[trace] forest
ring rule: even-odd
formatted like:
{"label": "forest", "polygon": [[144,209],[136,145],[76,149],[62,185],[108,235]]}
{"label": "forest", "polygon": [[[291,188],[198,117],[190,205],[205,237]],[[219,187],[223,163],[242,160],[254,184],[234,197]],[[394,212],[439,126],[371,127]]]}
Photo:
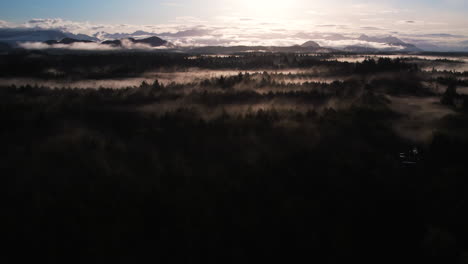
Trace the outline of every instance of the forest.
{"label": "forest", "polygon": [[[38,51],[17,51],[0,55],[0,145],[1,191],[5,204],[2,208],[2,236],[8,241],[7,252],[22,260],[46,259],[50,262],[100,263],[105,262],[129,263],[150,258],[162,263],[262,263],[271,261],[333,263],[468,263],[468,168],[466,164],[468,141],[468,70],[459,70],[466,66],[463,56],[452,55],[442,59],[429,54],[422,56],[374,55],[348,61],[350,55],[332,54],[248,53],[225,56],[133,52],[54,54]],[[100,82],[101,86],[77,87],[82,80]],[[111,85],[125,84],[131,78],[139,83],[117,88]]]}

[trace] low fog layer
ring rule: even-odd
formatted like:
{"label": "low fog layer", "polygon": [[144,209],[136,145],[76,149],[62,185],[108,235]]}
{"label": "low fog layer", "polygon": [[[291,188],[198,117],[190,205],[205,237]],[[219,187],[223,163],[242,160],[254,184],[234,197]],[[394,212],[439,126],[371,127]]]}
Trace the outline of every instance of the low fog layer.
{"label": "low fog layer", "polygon": [[[102,69],[78,68],[73,64],[72,71],[85,75],[89,71],[99,77],[95,79],[81,78],[77,75],[72,78],[64,78],[66,71],[60,67],[48,68],[38,74],[47,74],[42,78],[20,77],[13,78],[5,76],[0,78],[0,86],[28,87],[34,89],[52,88],[57,89],[67,88],[97,90],[97,93],[109,93],[123,97],[148,98],[127,110],[160,116],[184,109],[196,112],[204,120],[213,120],[225,114],[243,116],[261,111],[277,113],[315,113],[321,115],[331,111],[347,111],[358,105],[374,107],[387,107],[399,116],[393,119],[391,125],[399,136],[418,143],[429,143],[438,129],[439,121],[449,115],[456,115],[455,111],[448,106],[440,104],[441,98],[451,84],[457,83],[459,95],[468,94],[468,86],[466,72],[438,68],[443,65],[457,67],[467,67],[467,57],[441,56],[389,55],[356,56],[344,55],[288,55],[266,54],[268,55],[205,56],[173,57],[173,55],[158,55],[155,59],[181,60],[182,64],[172,67],[146,68],[140,73],[136,72],[135,77],[114,78],[120,74],[112,72],[106,73],[108,67],[105,63]],[[300,65],[301,60],[311,64],[307,67],[272,69],[268,67],[240,71],[238,67],[247,63],[254,63],[281,65],[289,63]],[[198,67],[184,67],[185,62],[189,65],[204,63],[209,67],[214,63],[227,66],[222,69],[210,69]],[[77,45],[96,45],[92,43],[76,43]],[[112,56],[104,58],[111,60]]]}
{"label": "low fog layer", "polygon": [[19,43],[19,46],[26,49],[35,50],[61,49],[68,50],[72,50],[95,51],[104,51],[139,50],[164,50],[168,48],[166,46],[152,47],[151,45],[140,43],[134,43],[124,38],[121,42],[122,45],[117,47],[115,46],[103,44],[95,42],[80,42],[68,44],[54,44],[50,45],[46,43],[42,42],[25,42]]}
{"label": "low fog layer", "polygon": [[[213,71],[196,69],[179,72],[154,72],[146,73],[140,77],[133,78],[111,79],[95,80],[97,79],[79,80],[48,80],[29,78],[0,78],[0,86],[7,86],[11,85],[24,86],[28,85],[35,86],[44,86],[54,88],[67,88],[96,89],[102,87],[106,88],[119,89],[130,87],[135,87],[139,86],[144,82],[150,83],[157,79],[161,84],[179,83],[183,84],[194,83],[198,83],[206,79],[217,78],[223,76],[227,77],[237,75],[240,73],[245,73],[261,75],[264,71],[263,70],[255,71],[245,71],[243,72],[224,70]],[[274,75],[273,80],[280,82],[284,82],[287,84],[303,84],[307,82],[330,83],[346,79],[343,77],[314,77],[308,76],[307,72],[302,71],[295,69],[290,70],[270,72],[269,73]],[[301,72],[306,75],[288,75],[295,72]]]}
{"label": "low fog layer", "polygon": [[424,143],[430,143],[434,135],[437,130],[438,124],[443,117],[456,114],[456,112],[448,107],[441,104],[439,97],[426,97],[422,98],[413,96],[407,97],[398,97],[392,96],[388,98],[391,100],[390,108],[403,116],[394,123],[395,131],[401,136],[415,142]]}

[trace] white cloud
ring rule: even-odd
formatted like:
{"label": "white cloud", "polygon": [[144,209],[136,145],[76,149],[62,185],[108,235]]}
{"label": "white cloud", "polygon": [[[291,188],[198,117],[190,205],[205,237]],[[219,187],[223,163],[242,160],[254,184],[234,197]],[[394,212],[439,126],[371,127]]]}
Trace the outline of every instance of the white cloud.
{"label": "white cloud", "polygon": [[39,18],[28,20],[23,26],[27,28],[55,29],[66,31],[74,33],[84,33],[89,32],[89,29],[93,26],[88,22],[76,22],[60,19],[62,18],[47,18],[45,19]]}
{"label": "white cloud", "polygon": [[97,43],[73,43],[68,45],[64,44],[59,44],[49,45],[45,43],[41,42],[26,42],[24,43],[19,43],[19,46],[26,49],[38,50],[51,49],[58,49],[79,50],[118,50],[118,48],[110,46],[111,45],[104,45]]}
{"label": "white cloud", "polygon": [[81,50],[99,50],[103,51],[124,50],[124,49],[131,50],[157,50],[164,49],[168,48],[164,46],[158,47],[151,47],[150,45],[141,43],[134,43],[127,39],[123,39],[122,42],[122,47],[118,47],[91,42],[87,43],[83,42],[78,42],[70,44],[57,44],[49,45],[45,43],[41,42],[31,42],[19,43],[19,46],[26,49],[38,50],[53,49]]}
{"label": "white cloud", "polygon": [[[23,24],[16,24],[15,27],[50,29],[58,29],[76,34],[80,33],[95,36],[101,39],[131,37],[134,32],[141,31],[136,37],[146,37],[152,35],[157,35],[177,45],[186,46],[217,45],[296,45],[311,40],[317,40],[322,46],[339,47],[354,45],[367,46],[377,48],[388,48],[379,43],[366,43],[351,41],[363,33],[374,35],[392,35],[408,40],[419,40],[411,43],[424,43],[429,42],[438,45],[448,45],[468,39],[468,33],[464,27],[457,27],[453,26],[445,20],[424,20],[406,10],[398,10],[386,7],[379,10],[377,5],[367,5],[354,6],[348,10],[338,7],[332,10],[318,7],[312,11],[303,11],[308,13],[306,18],[298,18],[292,19],[282,18],[272,19],[239,15],[222,15],[209,19],[202,19],[190,16],[178,17],[165,24],[145,25],[120,24],[118,25],[71,21],[58,18],[33,19]],[[447,33],[460,36],[456,39],[421,35]],[[92,45],[80,43],[64,48],[77,49],[91,49]],[[12,23],[0,20],[0,27],[12,27]],[[127,48],[148,49],[149,47],[135,45],[131,43]],[[43,48],[40,44],[24,44],[28,47]],[[365,13],[376,13],[371,15],[364,15],[357,9],[366,9]],[[101,47],[97,46],[96,49],[106,49],[109,47]],[[352,13],[345,17],[344,12]],[[332,21],[331,17],[337,18]]]}
{"label": "white cloud", "polygon": [[6,21],[0,20],[0,28],[2,28],[11,27],[12,25],[12,24]]}
{"label": "white cloud", "polygon": [[391,45],[384,43],[375,42],[371,42],[353,39],[341,40],[333,40],[319,39],[314,40],[322,46],[324,46],[336,48],[343,48],[349,46],[358,46],[371,48],[380,49],[387,49],[400,50],[404,48],[400,46]]}

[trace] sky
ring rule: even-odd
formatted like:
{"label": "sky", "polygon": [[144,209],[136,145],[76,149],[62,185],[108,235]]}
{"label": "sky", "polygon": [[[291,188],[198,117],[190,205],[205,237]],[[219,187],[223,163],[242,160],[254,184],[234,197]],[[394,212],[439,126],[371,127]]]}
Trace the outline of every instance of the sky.
{"label": "sky", "polygon": [[[178,17],[189,16],[209,19],[218,16],[228,16],[233,15],[263,17],[275,17],[306,18],[312,14],[331,15],[338,13],[344,9],[349,10],[348,16],[335,19],[351,18],[357,14],[352,14],[357,6],[364,7],[360,10],[361,15],[374,9],[379,9],[383,12],[387,11],[396,14],[401,18],[405,16],[416,16],[420,18],[430,18],[433,13],[445,13],[456,16],[462,16],[468,12],[468,0],[376,0],[372,1],[364,0],[240,0],[137,0],[130,1],[120,0],[102,0],[98,1],[92,0],[69,1],[53,0],[19,0],[11,1],[1,0],[0,5],[0,17],[8,21],[19,22],[33,18],[54,18],[58,17],[69,20],[98,22],[99,23],[123,23],[144,24],[165,23]],[[372,8],[366,11],[366,7]],[[370,18],[373,14],[367,14]]]}
{"label": "sky", "polygon": [[[0,27],[27,27],[56,28],[72,32],[92,35],[100,32],[113,33],[129,33],[136,30],[142,30],[153,33],[171,33],[184,32],[183,37],[165,34],[168,39],[181,44],[267,44],[290,44],[314,37],[319,33],[334,33],[349,36],[362,34],[375,35],[392,35],[414,43],[430,43],[444,46],[461,45],[468,40],[468,1],[464,0],[323,0],[166,0],[159,1],[141,0],[126,1],[122,0],[88,0],[72,1],[50,0],[18,0],[12,1],[0,0]],[[325,44],[330,39],[319,39]],[[227,43],[228,38],[233,41]]]}

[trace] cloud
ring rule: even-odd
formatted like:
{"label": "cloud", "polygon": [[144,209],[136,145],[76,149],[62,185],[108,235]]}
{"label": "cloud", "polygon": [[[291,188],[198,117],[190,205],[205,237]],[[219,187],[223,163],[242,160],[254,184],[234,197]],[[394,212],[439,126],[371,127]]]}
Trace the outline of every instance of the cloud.
{"label": "cloud", "polygon": [[63,20],[61,19],[32,19],[27,22],[27,23],[32,24],[42,24],[40,25],[49,24],[47,25],[56,24],[61,24]]}
{"label": "cloud", "polygon": [[12,24],[6,21],[0,20],[0,28],[4,28],[11,27],[12,25]]}
{"label": "cloud", "polygon": [[122,42],[122,47],[118,47],[91,42],[87,43],[82,42],[78,42],[70,44],[57,44],[49,45],[45,43],[41,42],[31,42],[19,43],[19,46],[26,49],[36,50],[55,49],[76,50],[99,51],[104,51],[127,50],[159,50],[168,48],[164,46],[156,47],[151,47],[150,45],[141,43],[135,43],[125,38]]}
{"label": "cloud", "polygon": [[75,22],[61,19],[61,18],[36,18],[28,21],[22,26],[29,28],[52,29],[66,31],[74,33],[87,33],[92,26],[89,22]]}
{"label": "cloud", "polygon": [[136,50],[134,49],[141,50],[155,50],[168,49],[166,48],[168,47],[164,46],[153,47],[147,44],[141,43],[135,43],[127,39],[124,39],[120,42],[122,42],[122,49],[129,49]]}
{"label": "cloud", "polygon": [[376,27],[364,26],[366,27],[359,27],[364,30],[372,30],[370,31],[379,30],[381,31],[382,30],[384,30],[384,29]]}
{"label": "cloud", "polygon": [[317,25],[317,27],[334,27],[338,26],[333,24],[330,24],[326,25]]}
{"label": "cloud", "polygon": [[463,48],[463,41],[468,41],[468,36],[458,34],[442,33],[418,34],[411,34],[403,33],[399,35],[403,41],[414,44],[424,49],[435,50],[439,51],[450,50],[459,50]]}
{"label": "cloud", "polygon": [[182,38],[187,37],[200,36],[204,36],[212,33],[213,31],[214,30],[199,28],[193,28],[195,29],[190,29],[186,30],[178,31],[174,33],[166,32],[158,34],[159,36],[166,37]]}
{"label": "cloud", "polygon": [[45,43],[41,42],[27,42],[23,43],[19,43],[19,46],[26,49],[36,50],[55,49],[79,50],[117,50],[120,48],[113,47],[109,45],[104,45],[97,43],[73,43],[68,45],[64,44],[59,44],[49,45]]}
{"label": "cloud", "polygon": [[316,39],[314,40],[322,46],[337,48],[344,48],[350,46],[358,46],[377,49],[385,49],[400,50],[405,48],[401,46],[391,45],[386,43],[374,42],[366,41],[355,39],[338,40],[320,39]]}
{"label": "cloud", "polygon": [[466,36],[460,35],[456,35],[444,33],[439,33],[435,34],[429,34],[415,35],[418,36],[426,37],[441,38],[459,38],[467,38]]}
{"label": "cloud", "polygon": [[[377,12],[372,15],[363,16],[359,10],[362,6],[356,6],[348,10],[338,7],[334,10],[330,9],[324,10],[336,14],[354,13],[347,16],[335,16],[336,21],[327,19],[328,14],[322,18],[314,20],[312,13],[303,19],[297,18],[293,19],[279,18],[273,20],[264,18],[239,15],[220,16],[207,20],[191,16],[177,17],[165,24],[147,24],[143,25],[121,24],[102,24],[71,21],[59,18],[40,18],[32,19],[22,24],[13,24],[6,21],[0,21],[0,27],[11,27],[35,29],[53,29],[65,31],[77,34],[84,34],[95,37],[101,40],[133,37],[140,38],[151,36],[158,36],[179,46],[228,45],[259,45],[272,46],[301,44],[309,40],[317,40],[322,41],[321,45],[333,47],[340,47],[352,45],[366,45],[370,47],[380,48],[382,44],[354,42],[350,41],[357,39],[362,33],[385,36],[392,35],[412,44],[429,43],[440,46],[459,45],[460,41],[468,40],[463,30],[459,30],[455,27],[447,30],[448,26],[437,20],[425,21],[416,16],[410,16],[403,10],[394,10],[390,8],[382,8],[379,12],[376,5],[366,5],[366,13]],[[71,47],[62,47],[72,49],[89,49],[90,46],[75,45]],[[318,8],[313,12],[322,12],[322,9]],[[144,46],[135,48],[144,49],[149,48]],[[396,14],[405,13],[404,17]],[[27,45],[34,47],[31,43]]]}

